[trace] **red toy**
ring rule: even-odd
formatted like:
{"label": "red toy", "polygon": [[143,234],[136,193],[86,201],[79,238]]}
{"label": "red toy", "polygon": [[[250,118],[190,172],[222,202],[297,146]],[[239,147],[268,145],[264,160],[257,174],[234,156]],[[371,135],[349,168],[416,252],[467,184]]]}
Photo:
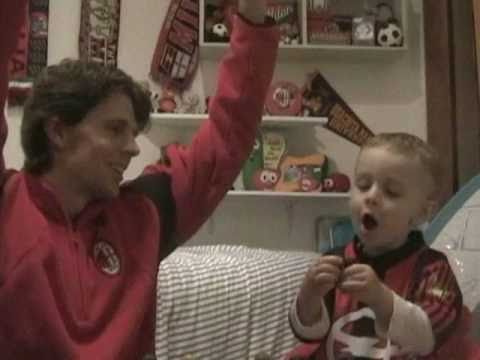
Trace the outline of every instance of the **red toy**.
{"label": "red toy", "polygon": [[256,190],[274,190],[275,186],[280,178],[280,173],[278,170],[266,169],[260,169],[255,172],[253,176],[253,180],[254,186]]}
{"label": "red toy", "polygon": [[342,173],[333,173],[328,176],[323,180],[323,184],[322,191],[327,192],[348,192],[350,189],[351,183],[350,185],[350,180],[348,176]]}

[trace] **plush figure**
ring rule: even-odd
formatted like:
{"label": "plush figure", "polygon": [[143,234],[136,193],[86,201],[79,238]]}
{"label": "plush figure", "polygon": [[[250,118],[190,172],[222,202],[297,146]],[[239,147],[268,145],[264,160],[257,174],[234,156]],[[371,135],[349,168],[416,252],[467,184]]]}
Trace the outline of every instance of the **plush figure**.
{"label": "plush figure", "polygon": [[322,182],[318,179],[306,172],[307,173],[303,173],[300,179],[300,191],[305,192],[310,192],[318,190],[321,188]]}
{"label": "plush figure", "polygon": [[403,34],[401,29],[396,22],[391,21],[379,26],[377,34],[377,42],[380,46],[385,47],[390,47],[401,46],[403,42]]}
{"label": "plush figure", "polygon": [[258,169],[253,176],[253,180],[254,186],[256,190],[273,190],[278,181],[280,177],[280,173],[278,170],[268,169]]}
{"label": "plush figure", "polygon": [[285,156],[280,165],[281,176],[275,187],[275,191],[284,191],[303,192],[320,191],[322,187],[322,181],[325,176],[328,166],[327,157],[323,154],[314,154],[302,157]]}
{"label": "plush figure", "polygon": [[263,140],[260,131],[256,136],[254,145],[250,155],[244,165],[242,172],[242,177],[245,190],[253,190],[257,189],[257,185],[254,180],[254,176],[257,171],[263,169],[264,165],[263,148]]}
{"label": "plush figure", "polygon": [[329,175],[323,180],[322,189],[323,192],[348,192],[351,186],[349,177],[345,174],[336,172]]}
{"label": "plush figure", "polygon": [[165,88],[161,95],[155,92],[151,91],[150,95],[152,106],[152,111],[155,113],[174,113],[177,107],[177,102],[175,98],[175,94],[171,89]]}

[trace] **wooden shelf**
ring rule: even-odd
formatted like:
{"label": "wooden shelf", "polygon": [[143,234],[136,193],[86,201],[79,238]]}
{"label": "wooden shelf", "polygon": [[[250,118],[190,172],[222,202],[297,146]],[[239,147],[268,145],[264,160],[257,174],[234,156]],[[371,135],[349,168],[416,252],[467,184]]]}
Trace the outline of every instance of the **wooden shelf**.
{"label": "wooden shelf", "polygon": [[[201,122],[207,118],[207,114],[188,114],[166,113],[159,114],[155,113],[151,115],[152,125],[166,127],[193,127],[198,126]],[[327,121],[327,117],[319,117],[279,116],[264,116],[261,125],[264,127],[287,127],[310,126],[321,126],[325,125]]]}

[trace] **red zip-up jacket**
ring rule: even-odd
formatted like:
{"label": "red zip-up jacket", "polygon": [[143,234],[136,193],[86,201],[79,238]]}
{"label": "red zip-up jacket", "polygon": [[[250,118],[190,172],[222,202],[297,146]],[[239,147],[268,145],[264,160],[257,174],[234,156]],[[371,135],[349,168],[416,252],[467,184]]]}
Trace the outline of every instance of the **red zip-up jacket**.
{"label": "red zip-up jacket", "polygon": [[[156,274],[160,260],[195,232],[212,212],[233,182],[252,147],[257,126],[260,121],[267,89],[272,77],[279,35],[275,28],[250,24],[237,16],[231,41],[231,50],[220,66],[217,93],[211,101],[209,119],[203,123],[189,147],[171,145],[166,149],[164,162],[146,167],[144,174],[122,188],[119,196],[114,199],[90,204],[73,221],[65,215],[54,191],[33,176],[23,171],[16,172],[9,176],[3,187],[0,200],[0,359],[139,359],[153,348]],[[0,107],[4,108],[7,92],[7,63],[15,47],[17,34],[22,23],[26,0],[0,0]],[[0,115],[0,134],[2,149],[5,142],[7,129],[3,111]],[[0,171],[5,175],[5,163],[2,157]]]}

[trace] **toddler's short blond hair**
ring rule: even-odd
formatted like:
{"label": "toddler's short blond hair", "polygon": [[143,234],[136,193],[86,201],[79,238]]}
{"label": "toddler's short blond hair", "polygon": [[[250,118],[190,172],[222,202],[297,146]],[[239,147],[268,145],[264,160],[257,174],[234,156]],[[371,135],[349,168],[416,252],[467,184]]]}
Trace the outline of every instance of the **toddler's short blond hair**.
{"label": "toddler's short blond hair", "polygon": [[392,151],[397,154],[403,155],[410,158],[417,157],[431,178],[434,187],[432,195],[438,198],[440,194],[443,176],[443,169],[438,152],[430,145],[428,143],[417,136],[412,134],[401,132],[392,132],[390,133],[380,133],[368,139],[361,147],[361,151],[369,148],[384,147]]}

